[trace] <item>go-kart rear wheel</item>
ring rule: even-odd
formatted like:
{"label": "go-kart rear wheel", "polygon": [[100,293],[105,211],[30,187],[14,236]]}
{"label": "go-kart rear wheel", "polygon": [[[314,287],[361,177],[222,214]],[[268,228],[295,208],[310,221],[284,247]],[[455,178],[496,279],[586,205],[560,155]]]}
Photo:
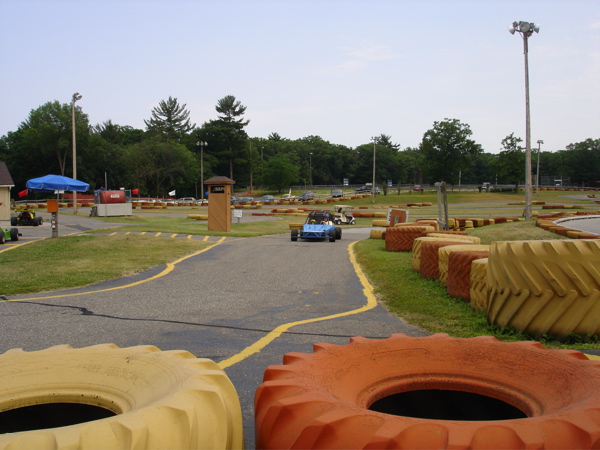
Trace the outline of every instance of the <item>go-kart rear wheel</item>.
{"label": "go-kart rear wheel", "polygon": [[336,239],[341,239],[342,235],[342,229],[338,227],[336,227],[335,230],[336,235]]}
{"label": "go-kart rear wheel", "polygon": [[329,229],[329,242],[335,242],[336,238],[336,233],[335,229],[331,229],[330,231]]}
{"label": "go-kart rear wheel", "polygon": [[33,219],[34,223],[38,222],[37,223],[36,227],[38,225],[42,225],[43,223],[43,218],[41,217],[36,217]]}
{"label": "go-kart rear wheel", "polygon": [[5,242],[5,235],[3,230],[0,230],[0,245],[4,244]]}
{"label": "go-kart rear wheel", "polygon": [[11,217],[11,226],[16,226],[17,224],[17,217]]}
{"label": "go-kart rear wheel", "polygon": [[12,228],[11,227],[10,232],[11,241],[18,241],[19,239],[19,233],[17,228]]}
{"label": "go-kart rear wheel", "polygon": [[291,241],[297,241],[298,239],[298,230],[296,229],[292,229],[291,232]]}

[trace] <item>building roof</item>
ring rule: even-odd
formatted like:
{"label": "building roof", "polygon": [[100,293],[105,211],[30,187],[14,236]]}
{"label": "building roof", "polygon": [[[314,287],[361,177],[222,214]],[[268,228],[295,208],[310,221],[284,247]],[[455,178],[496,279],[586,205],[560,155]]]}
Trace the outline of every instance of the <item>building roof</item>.
{"label": "building roof", "polygon": [[230,179],[230,178],[223,176],[215,176],[205,180],[204,179],[204,184],[234,184],[235,182],[236,181]]}
{"label": "building roof", "polygon": [[0,186],[7,187],[14,187],[14,183],[6,165],[5,162],[0,161]]}

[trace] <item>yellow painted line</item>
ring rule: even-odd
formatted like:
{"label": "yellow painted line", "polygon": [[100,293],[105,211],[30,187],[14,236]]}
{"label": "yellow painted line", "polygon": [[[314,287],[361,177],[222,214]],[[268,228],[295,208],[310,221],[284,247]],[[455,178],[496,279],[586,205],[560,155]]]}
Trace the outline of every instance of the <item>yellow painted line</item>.
{"label": "yellow painted line", "polygon": [[192,237],[192,235],[187,235],[187,239],[191,239]]}
{"label": "yellow painted line", "polygon": [[352,242],[348,247],[348,251],[351,263],[363,287],[363,293],[367,300],[366,304],[359,308],[352,310],[335,314],[309,319],[292,322],[280,325],[263,337],[237,354],[229,358],[218,363],[218,366],[224,369],[242,361],[252,355],[259,352],[282,334],[294,326],[333,319],[348,316],[365,312],[377,306],[377,302],[373,287],[369,282],[366,276],[358,264],[353,249],[356,242]]}
{"label": "yellow painted line", "polygon": [[170,238],[175,238],[178,234],[179,233],[175,233],[171,234]]}
{"label": "yellow painted line", "polygon": [[108,235],[113,236],[117,234],[117,232],[114,232],[112,233],[111,233]]}
{"label": "yellow painted line", "polygon": [[207,234],[205,237],[204,235],[203,241],[208,241],[209,236]]}
{"label": "yellow painted line", "polygon": [[77,293],[38,297],[0,300],[0,303],[5,302],[12,302],[36,300],[70,297],[92,294],[111,291],[133,287],[158,279],[172,272],[177,264],[189,258],[202,253],[222,243],[227,237],[223,237],[213,245],[183,257],[171,263],[167,263],[165,269],[159,273],[149,278],[118,287],[109,288]]}
{"label": "yellow painted line", "polygon": [[159,237],[161,234],[161,232],[157,232],[154,236],[155,237]]}
{"label": "yellow painted line", "polygon": [[132,232],[125,232],[125,235],[128,235]]}
{"label": "yellow painted line", "polygon": [[142,236],[146,234],[146,232],[141,232],[140,235]]}

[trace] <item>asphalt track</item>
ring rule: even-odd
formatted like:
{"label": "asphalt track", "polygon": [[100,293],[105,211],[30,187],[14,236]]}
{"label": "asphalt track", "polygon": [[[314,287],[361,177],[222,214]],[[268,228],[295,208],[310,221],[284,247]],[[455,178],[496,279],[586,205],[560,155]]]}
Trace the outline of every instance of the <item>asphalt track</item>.
{"label": "asphalt track", "polygon": [[[243,408],[246,448],[254,449],[253,397],[265,369],[271,364],[281,364],[283,355],[290,352],[311,352],[313,343],[346,344],[351,336],[385,338],[396,332],[420,337],[427,333],[389,314],[377,301],[366,278],[353,262],[352,243],[368,236],[369,229],[344,229],[342,239],[334,243],[307,241],[291,242],[288,234],[255,238],[209,237],[214,246],[168,265],[158,266],[140,274],[99,283],[88,287],[41,294],[10,296],[0,304],[0,317],[2,321],[0,353],[14,347],[32,351],[62,344],[80,347],[110,342],[122,347],[153,344],[163,350],[184,349],[199,357],[210,358],[223,367],[236,387]],[[87,217],[67,215],[60,217],[59,234],[64,235],[106,227],[105,223]],[[19,243],[52,235],[50,226],[47,220],[41,227],[24,227],[20,230],[24,235]],[[156,238],[172,238],[166,234]]]}

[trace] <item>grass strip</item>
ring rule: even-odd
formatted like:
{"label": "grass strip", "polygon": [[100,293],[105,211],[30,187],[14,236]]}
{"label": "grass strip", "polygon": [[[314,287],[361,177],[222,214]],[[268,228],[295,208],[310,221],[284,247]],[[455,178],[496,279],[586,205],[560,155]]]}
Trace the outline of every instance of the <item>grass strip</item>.
{"label": "grass strip", "polygon": [[0,264],[2,268],[2,283],[0,289],[0,295],[14,295],[37,292],[45,292],[60,289],[84,286],[106,280],[134,274],[155,266],[167,263],[213,244],[209,242],[197,241],[186,239],[177,239],[122,235],[104,236],[80,235],[41,240],[0,254]]}

